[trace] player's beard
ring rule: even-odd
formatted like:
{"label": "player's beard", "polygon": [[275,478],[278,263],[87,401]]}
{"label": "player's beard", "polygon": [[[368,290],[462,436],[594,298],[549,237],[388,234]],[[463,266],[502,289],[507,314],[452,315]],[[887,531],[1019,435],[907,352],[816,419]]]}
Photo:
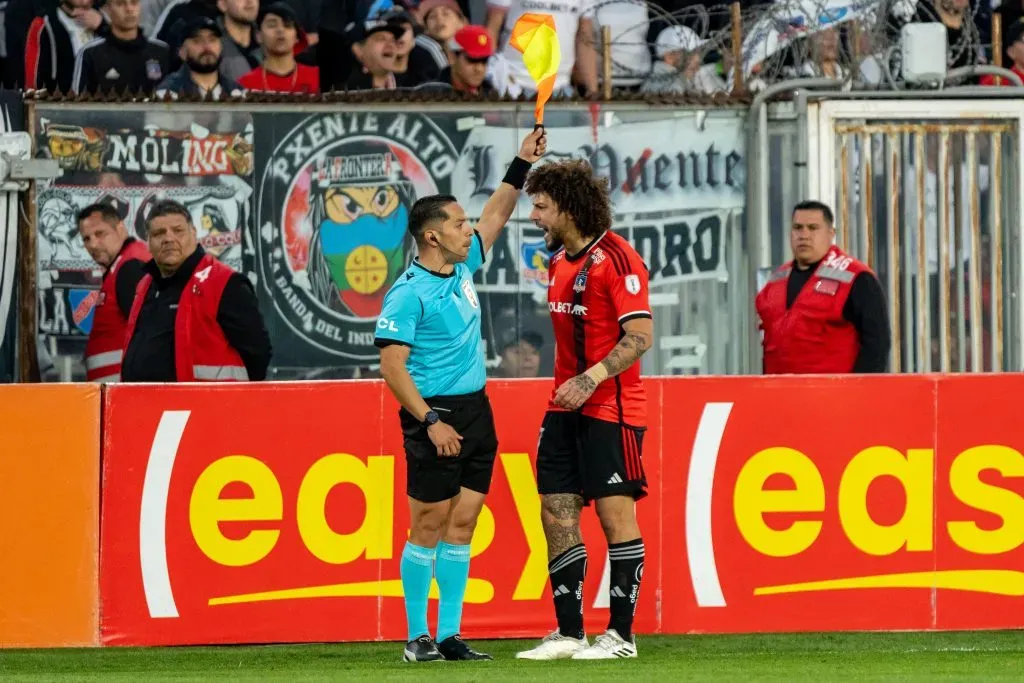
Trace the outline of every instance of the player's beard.
{"label": "player's beard", "polygon": [[555,235],[553,232],[549,231],[544,234],[545,245],[549,252],[549,253],[553,253],[562,247],[564,243],[561,237]]}

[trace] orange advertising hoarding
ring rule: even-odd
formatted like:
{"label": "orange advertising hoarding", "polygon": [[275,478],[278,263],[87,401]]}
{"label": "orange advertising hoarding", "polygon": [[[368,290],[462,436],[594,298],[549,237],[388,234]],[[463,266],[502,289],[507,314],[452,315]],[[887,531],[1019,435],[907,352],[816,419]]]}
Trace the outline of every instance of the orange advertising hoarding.
{"label": "orange advertising hoarding", "polygon": [[0,647],[54,647],[98,645],[99,608],[98,581],[99,534],[100,389],[98,385],[6,385],[0,388],[0,519],[3,524],[0,539]]}
{"label": "orange advertising hoarding", "polygon": [[[651,495],[637,506],[648,555],[635,624],[639,633],[1005,628],[1024,626],[1024,428],[1012,411],[1024,377],[968,376],[649,378],[650,418],[644,456]],[[223,386],[114,386],[107,391],[104,418],[102,637],[106,644],[164,644],[404,639],[405,629],[398,565],[408,526],[402,441],[395,402],[381,382],[327,382]],[[477,530],[463,624],[466,637],[537,636],[551,630],[553,619],[535,477],[536,437],[551,384],[542,380],[490,383],[500,445],[491,491]],[[588,631],[602,630],[608,617],[606,549],[590,509],[583,528],[591,560],[584,593]]]}

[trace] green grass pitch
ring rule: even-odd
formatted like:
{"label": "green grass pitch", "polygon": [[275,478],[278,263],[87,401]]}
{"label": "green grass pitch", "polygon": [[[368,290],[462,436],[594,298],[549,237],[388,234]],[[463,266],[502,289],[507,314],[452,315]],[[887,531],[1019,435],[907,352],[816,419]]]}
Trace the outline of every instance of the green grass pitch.
{"label": "green grass pitch", "polygon": [[665,681],[832,681],[836,680],[963,681],[1024,680],[1024,631],[989,632],[682,636],[639,636],[639,659],[602,662],[524,662],[513,659],[516,651],[535,641],[477,641],[472,644],[496,657],[494,662],[409,664],[401,663],[401,643],[361,643],[357,644],[43,650],[0,650],[0,680],[7,681],[265,681],[333,681],[353,678],[371,681],[522,681],[526,680],[585,681],[607,680],[658,683]]}

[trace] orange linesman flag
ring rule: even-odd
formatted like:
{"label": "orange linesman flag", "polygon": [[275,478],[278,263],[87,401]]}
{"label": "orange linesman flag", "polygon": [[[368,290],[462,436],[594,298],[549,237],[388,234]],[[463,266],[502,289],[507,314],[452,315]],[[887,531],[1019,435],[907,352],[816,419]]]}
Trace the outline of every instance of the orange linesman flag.
{"label": "orange linesman flag", "polygon": [[523,53],[523,63],[537,85],[537,97],[535,116],[537,125],[543,123],[544,106],[552,94],[556,75],[560,62],[560,46],[555,27],[554,18],[549,14],[527,13],[522,15],[513,27],[510,42],[518,50]]}

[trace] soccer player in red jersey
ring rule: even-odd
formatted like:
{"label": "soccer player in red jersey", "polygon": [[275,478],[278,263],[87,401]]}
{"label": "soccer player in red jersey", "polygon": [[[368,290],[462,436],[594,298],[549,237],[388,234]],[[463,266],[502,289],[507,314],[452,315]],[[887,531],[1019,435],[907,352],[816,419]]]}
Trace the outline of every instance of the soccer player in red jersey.
{"label": "soccer player in red jersey", "polygon": [[[635,501],[645,496],[647,484],[640,454],[646,422],[646,398],[637,361],[652,344],[653,322],[648,301],[648,272],[645,264],[627,240],[610,231],[612,218],[607,181],[595,176],[589,164],[580,160],[565,160],[533,169],[525,186],[533,202],[532,221],[543,230],[550,252],[548,301],[556,340],[555,385],[541,429],[537,462],[538,489],[542,498],[542,520],[548,545],[549,569],[558,628],[535,648],[516,655],[523,659],[611,659],[637,657],[632,625],[644,564],[644,547],[635,514]],[[583,587],[587,558],[579,527],[580,510],[593,500],[609,545],[611,617],[608,630],[589,644],[583,628]]]}

